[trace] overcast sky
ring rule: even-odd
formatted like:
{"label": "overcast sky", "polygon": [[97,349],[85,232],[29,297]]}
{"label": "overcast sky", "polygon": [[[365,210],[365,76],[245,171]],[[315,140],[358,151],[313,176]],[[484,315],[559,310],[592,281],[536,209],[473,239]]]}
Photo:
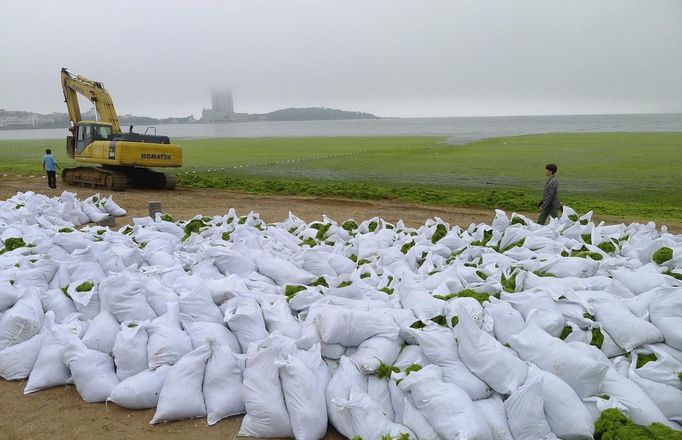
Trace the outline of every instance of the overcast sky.
{"label": "overcast sky", "polygon": [[107,2],[87,0],[3,0],[0,15],[0,109],[42,112],[66,112],[59,80],[60,67],[105,83],[119,112],[159,117],[201,115],[201,109],[210,107],[211,88],[232,87],[236,112],[262,113],[282,108],[319,106],[371,112],[382,116],[422,116],[682,112],[682,0],[241,0],[120,0]]}

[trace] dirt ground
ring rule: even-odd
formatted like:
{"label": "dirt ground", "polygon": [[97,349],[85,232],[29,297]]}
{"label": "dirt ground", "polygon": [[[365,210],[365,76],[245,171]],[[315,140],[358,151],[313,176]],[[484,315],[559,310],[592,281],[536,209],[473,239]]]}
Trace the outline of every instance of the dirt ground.
{"label": "dirt ground", "polygon": [[[98,192],[104,196],[113,195],[116,202],[128,211],[128,215],[116,219],[116,228],[132,222],[133,217],[148,216],[148,203],[154,201],[161,202],[163,211],[169,213],[177,220],[190,218],[198,214],[207,215],[223,215],[230,207],[235,208],[238,215],[245,215],[250,211],[255,211],[267,222],[285,221],[290,211],[307,222],[321,220],[323,213],[339,222],[352,218],[360,221],[379,216],[390,222],[402,219],[406,225],[416,227],[429,218],[439,217],[453,225],[459,225],[465,228],[472,223],[491,222],[494,216],[493,209],[424,205],[395,200],[358,200],[303,196],[267,195],[215,189],[199,189],[180,187],[173,191],[145,190],[133,189],[122,192],[113,192],[65,186],[58,178],[58,190],[48,189],[45,176],[20,176],[0,174],[0,200],[4,200],[20,191],[31,191],[57,197],[65,190],[77,193],[81,199]],[[609,223],[647,222],[654,219],[631,218],[611,216],[601,216],[597,213],[592,217],[596,221],[604,220]],[[655,222],[659,225],[666,224],[670,232],[682,234],[682,218],[679,222]],[[536,218],[537,212],[524,212],[529,218]]]}
{"label": "dirt ground", "polygon": [[[101,440],[114,439],[228,439],[236,437],[242,417],[232,417],[211,427],[206,426],[205,419],[189,420],[154,426],[148,424],[153,415],[154,410],[136,411],[124,409],[112,404],[88,404],[83,402],[73,386],[65,386],[24,396],[25,381],[10,382],[0,381],[0,439],[38,439],[49,438],[57,440],[97,438]],[[174,191],[131,190],[114,193],[114,200],[128,211],[128,216],[116,219],[116,227],[120,227],[148,213],[148,202],[161,201],[163,210],[178,219],[187,219],[197,214],[210,215],[225,214],[230,207],[234,207],[240,216],[252,210],[260,213],[261,217],[268,222],[283,221],[290,211],[306,221],[318,220],[325,214],[338,221],[353,218],[363,220],[379,215],[391,223],[401,219],[409,226],[417,226],[429,218],[439,217],[453,225],[467,227],[470,223],[491,222],[494,214],[493,210],[469,208],[425,206],[397,201],[365,201],[299,196],[271,196],[223,190],[208,190],[179,188]],[[91,189],[66,187],[59,180],[57,190],[50,190],[43,176],[17,176],[0,174],[0,200],[4,200],[20,191],[32,191],[58,197],[64,189],[75,192],[83,199],[97,191]],[[608,218],[596,218],[613,223],[640,221],[644,220],[612,217]],[[671,232],[682,233],[682,223],[667,223]],[[342,439],[339,434],[330,429],[327,439]],[[104,196],[109,192],[99,191]]]}

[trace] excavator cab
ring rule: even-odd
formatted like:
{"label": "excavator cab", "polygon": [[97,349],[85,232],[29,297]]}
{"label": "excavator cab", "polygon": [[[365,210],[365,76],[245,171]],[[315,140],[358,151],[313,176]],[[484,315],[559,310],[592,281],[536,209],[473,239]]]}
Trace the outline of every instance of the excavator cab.
{"label": "excavator cab", "polygon": [[73,135],[67,136],[67,155],[71,158],[82,153],[84,149],[94,141],[99,140],[112,140],[113,136],[113,132],[112,125],[104,123],[98,122],[83,121],[73,126],[69,129]]}

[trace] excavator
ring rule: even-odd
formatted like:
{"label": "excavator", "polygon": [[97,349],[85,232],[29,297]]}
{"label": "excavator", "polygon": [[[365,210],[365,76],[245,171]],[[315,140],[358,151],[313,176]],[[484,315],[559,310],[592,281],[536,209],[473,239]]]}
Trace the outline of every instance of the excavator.
{"label": "excavator", "polygon": [[[122,133],[119,120],[111,97],[101,82],[93,81],[82,76],[70,73],[65,67],[61,69],[61,82],[71,124],[69,129],[71,133],[66,139],[67,156],[77,161],[99,166],[81,166],[73,168],[67,168],[62,171],[62,179],[67,185],[82,186],[118,191],[131,187],[162,189],[174,189],[176,184],[175,175],[152,170],[151,167],[180,167],[182,163],[182,151],[179,145],[171,144],[169,137],[153,134],[142,134],[133,132],[131,125],[129,132]],[[93,103],[96,121],[83,121],[78,100],[78,93]]]}

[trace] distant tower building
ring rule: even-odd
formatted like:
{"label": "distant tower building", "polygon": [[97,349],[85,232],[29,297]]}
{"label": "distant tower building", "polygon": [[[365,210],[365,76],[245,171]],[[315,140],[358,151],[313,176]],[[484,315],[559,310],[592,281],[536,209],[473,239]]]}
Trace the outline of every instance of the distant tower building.
{"label": "distant tower building", "polygon": [[212,110],[215,112],[220,112],[224,113],[228,117],[234,115],[232,90],[227,89],[221,90],[214,90],[212,93]]}
{"label": "distant tower building", "polygon": [[234,112],[232,91],[228,89],[212,90],[212,109],[203,109],[201,120],[205,122],[216,122],[233,121],[237,118]]}

